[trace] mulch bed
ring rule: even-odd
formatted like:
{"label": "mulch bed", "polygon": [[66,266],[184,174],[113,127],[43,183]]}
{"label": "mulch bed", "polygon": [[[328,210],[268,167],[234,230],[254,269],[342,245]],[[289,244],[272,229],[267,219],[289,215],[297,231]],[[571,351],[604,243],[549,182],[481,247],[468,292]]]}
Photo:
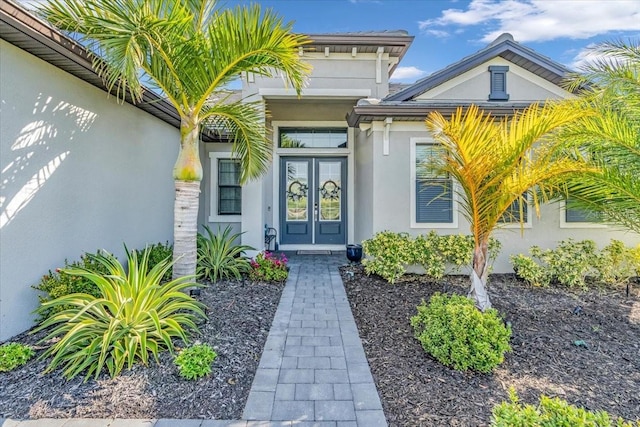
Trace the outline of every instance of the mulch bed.
{"label": "mulch bed", "polygon": [[[212,367],[214,372],[208,377],[195,381],[182,380],[173,362],[173,357],[167,352],[162,353],[159,364],[151,361],[149,366],[136,365],[129,371],[125,369],[121,375],[111,380],[106,374],[96,381],[92,378],[85,382],[83,377],[79,376],[69,381],[65,380],[60,370],[42,375],[48,361],[33,359],[21,368],[7,373],[0,373],[0,418],[63,418],[72,417],[95,418],[177,418],[210,419],[240,419],[284,285],[228,281],[212,285],[204,289],[198,299],[208,307],[208,320],[200,325],[201,334],[193,339],[211,345],[218,355]],[[26,333],[9,340],[35,345],[44,334],[30,335]]]}
{"label": "mulch bed", "polygon": [[541,394],[566,399],[569,403],[593,410],[607,410],[612,416],[635,420],[640,416],[640,298],[636,286],[630,297],[626,297],[624,289],[595,289],[573,292],[555,288],[541,289],[527,286],[512,275],[495,275],[491,277],[489,291],[494,306],[512,326],[512,352],[507,354],[505,362],[491,374],[464,373],[445,367],[426,354],[414,336],[408,319],[415,314],[417,305],[437,291],[466,294],[468,283],[467,276],[450,276],[436,283],[427,281],[420,276],[408,275],[402,283],[391,285],[376,276],[367,276],[360,267],[342,267],[342,274],[348,296],[382,402],[389,426],[489,426],[492,406],[508,398],[508,388],[514,387],[522,402],[536,404]]}

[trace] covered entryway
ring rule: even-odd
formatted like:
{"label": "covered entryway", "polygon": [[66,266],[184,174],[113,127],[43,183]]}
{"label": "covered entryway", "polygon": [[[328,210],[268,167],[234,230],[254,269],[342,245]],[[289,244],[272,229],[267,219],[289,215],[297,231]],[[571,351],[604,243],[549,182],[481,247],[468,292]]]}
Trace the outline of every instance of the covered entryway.
{"label": "covered entryway", "polygon": [[280,215],[281,244],[304,244],[333,245],[346,243],[346,211],[347,161],[346,157],[280,157],[279,209]]}

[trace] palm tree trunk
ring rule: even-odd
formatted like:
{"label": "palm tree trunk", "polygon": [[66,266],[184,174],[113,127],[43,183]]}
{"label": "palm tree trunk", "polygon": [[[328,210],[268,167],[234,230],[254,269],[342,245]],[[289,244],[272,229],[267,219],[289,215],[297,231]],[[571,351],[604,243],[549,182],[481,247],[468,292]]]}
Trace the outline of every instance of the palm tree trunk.
{"label": "palm tree trunk", "polygon": [[474,249],[473,264],[473,268],[471,274],[471,284],[468,297],[474,299],[477,308],[484,312],[486,310],[491,307],[490,299],[486,287],[489,269],[488,268],[488,241],[483,241],[476,245]]}
{"label": "palm tree trunk", "polygon": [[174,223],[173,278],[196,275],[198,217],[200,186],[203,172],[199,156],[199,127],[197,123],[197,118],[187,118],[182,119],[181,128],[181,148],[174,169],[175,188],[176,190],[174,206]]}

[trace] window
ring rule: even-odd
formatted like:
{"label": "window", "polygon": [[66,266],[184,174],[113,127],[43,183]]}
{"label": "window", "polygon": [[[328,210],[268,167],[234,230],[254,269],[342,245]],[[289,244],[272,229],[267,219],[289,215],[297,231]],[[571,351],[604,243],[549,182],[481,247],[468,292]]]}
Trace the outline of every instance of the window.
{"label": "window", "polygon": [[347,148],[347,129],[343,128],[279,128],[279,148]]}
{"label": "window", "polygon": [[210,210],[208,222],[240,222],[242,211],[242,188],[239,183],[241,168],[238,160],[233,159],[230,152],[210,152],[210,185],[211,191],[209,200]]}
{"label": "window", "polygon": [[601,223],[602,221],[601,216],[597,212],[593,212],[586,210],[577,208],[572,206],[572,200],[570,196],[566,201],[564,213],[564,217],[566,223]]}
{"label": "window", "polygon": [[241,215],[241,187],[239,183],[240,175],[240,161],[229,159],[218,159],[218,215]]}
{"label": "window", "polygon": [[489,66],[489,71],[491,75],[490,80],[490,88],[489,101],[509,101],[509,96],[507,93],[507,73],[510,67],[506,66]]}
{"label": "window", "polygon": [[431,143],[427,144],[415,144],[415,171],[414,175],[415,207],[415,224],[453,224],[453,183],[451,178],[447,175],[438,174],[427,169],[426,165],[435,158],[442,155],[442,149],[438,144]]}
{"label": "window", "polygon": [[522,218],[520,215],[520,200],[515,200],[505,212],[500,219],[499,222],[503,224],[512,224],[520,226],[521,223],[525,225],[531,225],[531,219],[529,216],[528,195],[527,197],[525,194],[522,207]]}

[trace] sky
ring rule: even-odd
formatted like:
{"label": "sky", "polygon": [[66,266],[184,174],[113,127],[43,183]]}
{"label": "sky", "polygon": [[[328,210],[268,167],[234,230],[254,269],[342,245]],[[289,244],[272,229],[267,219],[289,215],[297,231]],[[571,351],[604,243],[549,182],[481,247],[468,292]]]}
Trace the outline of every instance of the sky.
{"label": "sky", "polygon": [[[505,32],[511,33],[516,41],[572,69],[577,69],[588,56],[588,47],[601,41],[640,39],[640,0],[389,0],[266,0],[257,2],[275,11],[286,21],[294,21],[293,31],[307,34],[391,30],[404,30],[416,38],[392,77],[395,82],[411,83],[480,50]],[[252,3],[244,0],[219,0],[224,7]]]}

